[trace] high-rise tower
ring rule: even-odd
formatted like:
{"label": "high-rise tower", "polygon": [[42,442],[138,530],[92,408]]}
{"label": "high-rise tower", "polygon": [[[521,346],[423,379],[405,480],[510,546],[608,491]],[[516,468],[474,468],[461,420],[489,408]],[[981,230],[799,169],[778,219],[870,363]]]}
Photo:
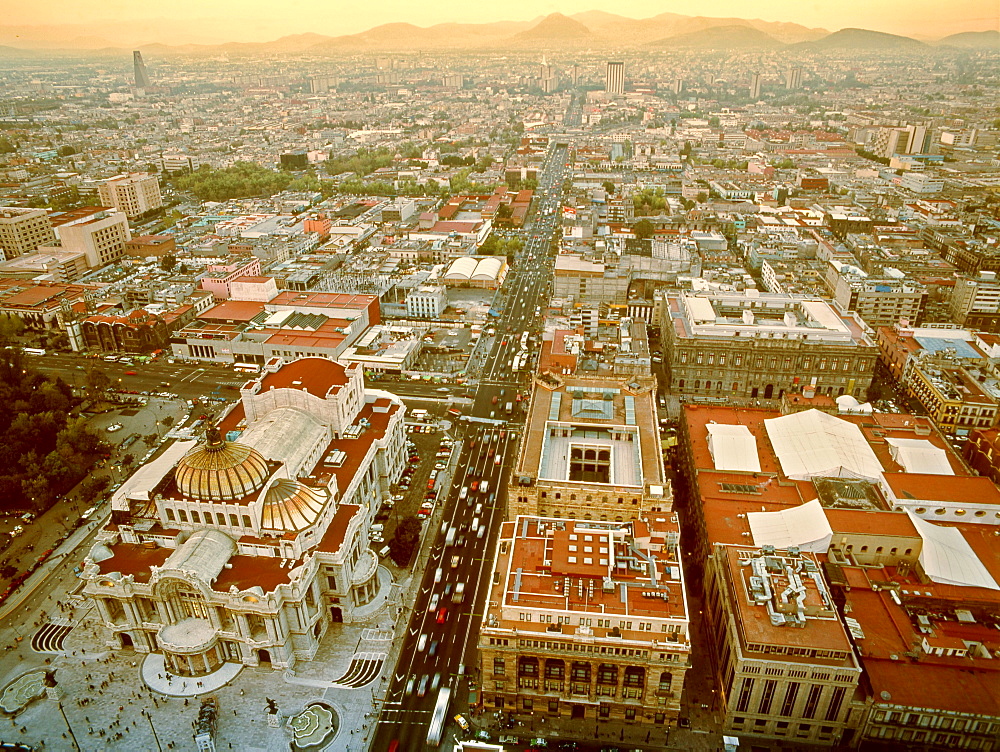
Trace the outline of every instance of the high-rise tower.
{"label": "high-rise tower", "polygon": [[623,95],[625,91],[625,85],[624,62],[607,62],[606,93],[614,95]]}
{"label": "high-rise tower", "polygon": [[135,86],[138,88],[149,88],[151,83],[142,58],[141,52],[137,50],[133,52],[134,64],[134,70]]}
{"label": "high-rise tower", "polygon": [[751,79],[750,94],[750,98],[755,101],[760,99],[762,89],[761,78],[761,74],[754,74]]}

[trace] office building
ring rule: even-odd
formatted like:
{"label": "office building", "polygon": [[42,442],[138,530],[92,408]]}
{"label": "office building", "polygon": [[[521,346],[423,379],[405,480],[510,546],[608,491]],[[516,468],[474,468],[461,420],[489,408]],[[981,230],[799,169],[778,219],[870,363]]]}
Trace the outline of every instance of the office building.
{"label": "office building", "polygon": [[56,238],[47,212],[42,209],[27,209],[11,207],[0,207],[0,256],[4,261],[37,251],[39,247],[54,243]]}
{"label": "office building", "polygon": [[124,213],[100,207],[82,207],[64,213],[53,215],[52,219],[56,235],[65,250],[83,252],[86,256],[89,268],[97,268],[116,261],[125,254],[125,247],[131,236],[127,218]]}
{"label": "office building", "polygon": [[799,67],[794,67],[787,70],[785,74],[785,85],[787,90],[796,90],[802,87],[803,70]]}
{"label": "office building", "polygon": [[761,74],[753,74],[751,79],[750,90],[750,98],[755,101],[760,99],[762,88],[762,78]]}
{"label": "office building", "polygon": [[178,676],[196,676],[213,671],[225,662],[286,670],[315,657],[320,641],[332,624],[355,622],[387,599],[392,579],[369,546],[369,525],[375,510],[402,472],[404,460],[403,404],[390,393],[365,388],[361,366],[348,368],[323,358],[306,358],[287,363],[276,358],[241,389],[241,400],[201,442],[178,439],[127,480],[111,499],[111,521],[100,531],[83,565],[84,594],[93,602],[112,648],[132,648],[140,654],[162,653],[166,670]]}
{"label": "office building", "polygon": [[605,92],[611,95],[623,95],[625,92],[625,71],[623,62],[607,62],[607,68]]}
{"label": "office building", "polygon": [[136,88],[145,89],[151,87],[151,82],[140,51],[136,50],[133,54],[134,79]]}
{"label": "office building", "polygon": [[672,509],[672,489],[665,475],[657,422],[655,385],[647,379],[610,375],[604,379],[544,373],[535,380],[517,463],[511,475],[508,493],[508,518],[522,514],[620,522]]}
{"label": "office building", "polygon": [[877,351],[870,331],[856,314],[843,312],[819,298],[778,294],[763,294],[753,290],[741,292],[682,292],[669,296],[662,324],[673,392],[689,397],[721,401],[730,398],[779,399],[786,393],[806,390],[835,397],[845,394],[863,398],[872,378]]}
{"label": "office building", "polygon": [[104,181],[98,185],[98,194],[101,205],[123,212],[131,220],[150,212],[162,208],[163,204],[157,176],[146,173],[132,173],[119,175]]}
{"label": "office building", "polygon": [[816,554],[795,550],[718,545],[714,548],[706,566],[705,583],[707,614],[716,647],[716,670],[726,733],[798,740],[804,743],[834,744],[843,736],[854,696],[862,676],[846,626],[840,618]]}
{"label": "office building", "polygon": [[503,523],[493,564],[490,590],[479,636],[481,691],[485,708],[505,711],[523,721],[557,716],[579,721],[577,738],[592,738],[603,721],[624,721],[656,727],[673,725],[680,710],[680,699],[690,656],[689,622],[676,516],[668,513],[630,522],[604,522],[525,516]]}

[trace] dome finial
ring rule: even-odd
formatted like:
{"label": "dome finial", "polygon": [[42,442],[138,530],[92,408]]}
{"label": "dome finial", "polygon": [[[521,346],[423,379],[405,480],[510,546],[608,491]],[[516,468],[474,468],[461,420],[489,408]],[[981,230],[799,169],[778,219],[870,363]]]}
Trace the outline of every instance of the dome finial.
{"label": "dome finial", "polygon": [[218,449],[225,445],[225,442],[218,427],[214,424],[210,424],[205,433],[206,441],[208,449]]}

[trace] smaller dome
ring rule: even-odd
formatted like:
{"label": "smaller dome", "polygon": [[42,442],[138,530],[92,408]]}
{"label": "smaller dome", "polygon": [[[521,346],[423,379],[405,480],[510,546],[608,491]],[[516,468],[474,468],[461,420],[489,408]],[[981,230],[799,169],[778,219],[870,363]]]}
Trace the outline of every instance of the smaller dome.
{"label": "smaller dome", "polygon": [[175,471],[175,479],[179,492],[186,497],[206,501],[230,501],[242,498],[262,488],[270,472],[265,458],[252,447],[234,442],[225,442],[215,429],[208,432],[206,443],[193,448],[180,460]]}
{"label": "smaller dome", "polygon": [[261,513],[261,528],[265,530],[274,530],[290,532],[298,532],[312,524],[319,516],[327,500],[326,496],[311,488],[289,479],[278,479],[266,492]]}

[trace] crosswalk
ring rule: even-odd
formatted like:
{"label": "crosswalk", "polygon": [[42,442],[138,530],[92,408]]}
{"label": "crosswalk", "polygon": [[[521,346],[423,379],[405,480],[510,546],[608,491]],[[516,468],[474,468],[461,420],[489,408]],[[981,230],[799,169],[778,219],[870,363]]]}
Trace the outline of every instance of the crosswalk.
{"label": "crosswalk", "polygon": [[38,653],[62,653],[64,641],[73,628],[73,621],[56,617],[45,624],[31,637],[31,648]]}

